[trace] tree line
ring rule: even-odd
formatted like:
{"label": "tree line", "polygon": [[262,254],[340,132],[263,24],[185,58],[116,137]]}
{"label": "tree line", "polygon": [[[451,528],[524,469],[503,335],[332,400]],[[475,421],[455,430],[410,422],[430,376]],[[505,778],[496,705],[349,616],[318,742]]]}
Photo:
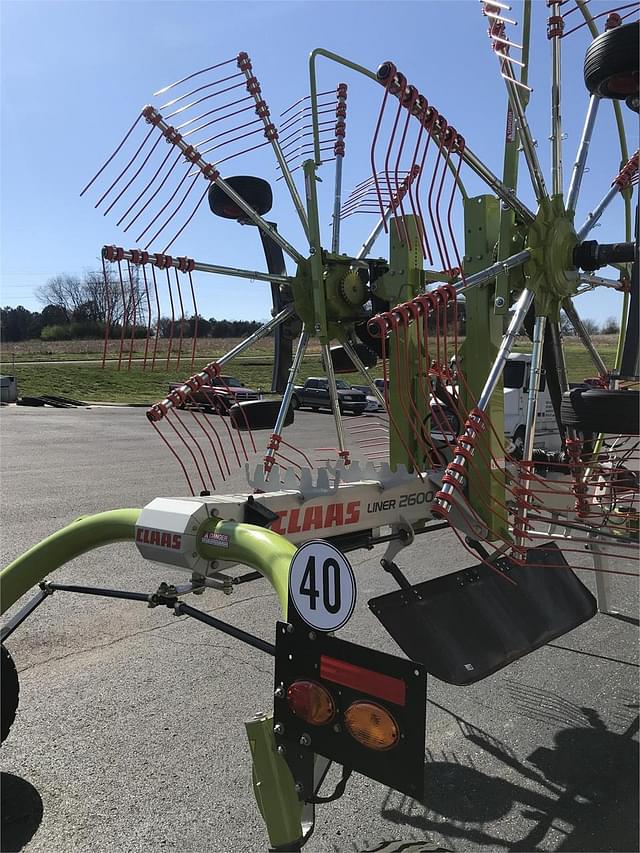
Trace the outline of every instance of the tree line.
{"label": "tree line", "polygon": [[149,330],[154,337],[157,326],[160,337],[178,336],[193,337],[244,337],[255,331],[261,324],[257,321],[206,318],[196,313],[181,317],[179,300],[175,297],[173,316],[157,316],[157,302],[142,288],[136,268],[130,280],[122,282],[111,273],[105,278],[102,271],[89,271],[82,278],[63,274],[53,278],[35,292],[43,307],[42,311],[31,311],[22,306],[0,308],[0,338],[5,341],[19,341],[38,338],[45,340],[93,339],[104,337],[108,324],[111,335],[119,335],[124,325],[126,337],[131,337],[135,329],[135,337],[146,337]]}
{"label": "tree line", "polygon": [[[124,325],[126,337],[145,337],[149,330],[154,337],[158,326],[159,337],[167,338],[172,335],[225,338],[230,337],[245,337],[257,329],[261,323],[256,321],[207,319],[194,313],[181,319],[179,303],[174,295],[173,318],[165,315],[157,319],[158,303],[141,284],[139,269],[134,266],[124,282],[112,270],[108,270],[105,278],[103,271],[88,271],[82,277],[63,275],[54,277],[36,291],[36,296],[43,305],[42,311],[31,311],[22,306],[0,308],[0,338],[5,341],[18,341],[38,338],[46,340],[94,339],[104,337],[108,324],[111,335],[119,335]],[[619,326],[615,318],[609,317],[601,325],[587,318],[583,322],[589,334],[612,334],[618,332]],[[466,331],[466,314],[464,302],[459,302],[457,306],[458,335],[464,335]],[[443,328],[452,322],[453,315],[450,307],[447,318],[432,319],[430,326]],[[561,326],[564,335],[574,335],[573,328],[562,311]]]}

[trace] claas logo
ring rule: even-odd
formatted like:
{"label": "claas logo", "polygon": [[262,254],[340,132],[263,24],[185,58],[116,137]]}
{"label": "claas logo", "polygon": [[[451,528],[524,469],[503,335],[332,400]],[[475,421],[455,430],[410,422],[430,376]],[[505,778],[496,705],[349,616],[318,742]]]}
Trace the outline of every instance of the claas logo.
{"label": "claas logo", "polygon": [[138,543],[161,547],[173,550],[179,550],[182,544],[181,535],[160,530],[138,527],[136,534],[136,542]]}
{"label": "claas logo", "polygon": [[282,535],[346,526],[357,523],[360,517],[360,501],[345,503],[332,503],[325,506],[319,505],[280,511],[278,513],[278,518],[271,524],[271,530]]}

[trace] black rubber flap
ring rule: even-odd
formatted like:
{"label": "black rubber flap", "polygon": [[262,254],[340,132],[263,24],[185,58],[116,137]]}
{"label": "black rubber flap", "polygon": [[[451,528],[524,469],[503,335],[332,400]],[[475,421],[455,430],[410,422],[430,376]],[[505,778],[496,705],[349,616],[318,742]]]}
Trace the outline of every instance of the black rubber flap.
{"label": "black rubber flap", "polygon": [[519,566],[504,558],[496,562],[498,569],[482,564],[372,599],[367,604],[409,658],[423,664],[429,673],[448,683],[462,685],[475,683],[590,619],[597,611],[596,600],[569,567],[555,542],[528,549],[526,565]]}
{"label": "black rubber flap", "polygon": [[[265,399],[261,400],[253,400],[236,403],[230,407],[230,417],[233,428],[240,431],[269,429],[273,430],[280,410],[281,400],[277,399]],[[282,427],[289,426],[294,420],[293,410],[290,405]]]}

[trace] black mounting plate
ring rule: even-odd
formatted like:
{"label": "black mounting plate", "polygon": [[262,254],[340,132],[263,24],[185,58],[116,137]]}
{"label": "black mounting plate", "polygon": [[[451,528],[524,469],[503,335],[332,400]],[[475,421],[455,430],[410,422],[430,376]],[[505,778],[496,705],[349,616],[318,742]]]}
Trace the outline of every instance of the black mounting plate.
{"label": "black mounting plate", "polygon": [[[314,632],[299,622],[295,624],[278,622],[277,626],[274,717],[276,743],[286,748],[285,757],[290,756],[295,767],[299,753],[307,750],[326,757],[346,767],[419,800],[423,797],[424,783],[426,705],[426,670],[421,664],[351,643],[327,634]],[[378,751],[363,747],[342,726],[344,711],[357,699],[370,700],[387,709],[395,719],[401,734],[398,744],[393,749]],[[321,655],[404,681],[406,686],[404,705],[382,699],[375,695],[320,678]],[[292,713],[286,700],[286,692],[291,683],[299,679],[311,679],[324,685],[333,696],[338,711],[332,723],[322,726],[309,725]],[[300,740],[306,734],[311,740],[307,746],[300,746]],[[278,732],[278,723],[284,728]]]}
{"label": "black mounting plate", "polygon": [[465,685],[475,683],[592,618],[597,611],[596,600],[572,571],[555,543],[547,543],[527,550],[526,565],[520,567],[504,556],[496,560],[493,568],[484,563],[372,599],[367,604],[399,646],[412,660],[422,662],[430,674],[450,684]]}

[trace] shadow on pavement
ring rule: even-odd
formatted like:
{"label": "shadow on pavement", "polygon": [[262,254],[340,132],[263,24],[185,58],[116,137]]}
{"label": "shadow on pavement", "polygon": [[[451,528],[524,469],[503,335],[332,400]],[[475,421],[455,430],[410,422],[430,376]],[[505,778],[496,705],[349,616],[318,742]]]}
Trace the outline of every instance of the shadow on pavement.
{"label": "shadow on pavement", "polygon": [[0,850],[4,853],[14,853],[21,850],[34,835],[41,823],[43,815],[43,802],[37,789],[26,780],[12,774],[1,772],[0,777],[0,809],[1,813]]}
{"label": "shadow on pavement", "polygon": [[[597,851],[635,851],[639,850],[638,793],[639,746],[634,737],[638,732],[637,703],[624,703],[626,724],[617,731],[609,730],[594,709],[579,707],[550,692],[520,684],[518,714],[565,727],[555,731],[553,747],[538,747],[523,762],[503,743],[437,703],[432,703],[455,718],[469,744],[480,748],[504,765],[505,775],[489,775],[475,768],[476,749],[459,757],[454,753],[437,760],[427,753],[424,805],[393,791],[388,791],[381,814],[388,820],[425,832],[438,832],[455,850],[455,838],[493,849],[532,851],[539,849],[589,853]],[[522,837],[513,837],[517,827]],[[551,831],[555,841],[546,837]]]}

